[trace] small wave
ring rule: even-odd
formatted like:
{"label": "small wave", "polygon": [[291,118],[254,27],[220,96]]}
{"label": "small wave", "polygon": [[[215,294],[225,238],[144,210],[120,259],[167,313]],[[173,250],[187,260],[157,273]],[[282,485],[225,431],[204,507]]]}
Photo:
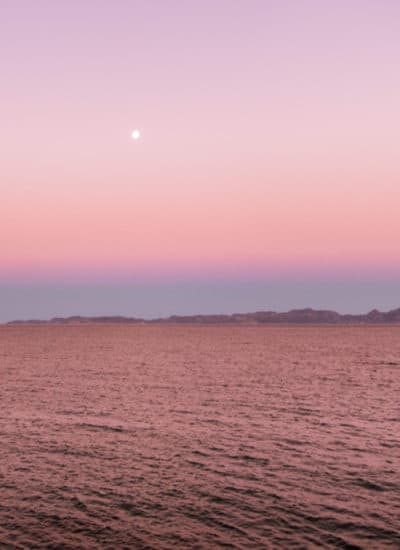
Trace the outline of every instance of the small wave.
{"label": "small wave", "polygon": [[380,485],[369,480],[366,480],[362,478],[356,478],[354,481],[355,484],[366,489],[374,491],[378,491],[382,492],[386,490],[385,486]]}
{"label": "small wave", "polygon": [[77,423],[74,425],[78,428],[82,428],[87,430],[98,431],[123,432],[125,431],[123,427],[119,426],[113,426],[101,424],[95,424],[91,423],[81,422],[82,423]]}

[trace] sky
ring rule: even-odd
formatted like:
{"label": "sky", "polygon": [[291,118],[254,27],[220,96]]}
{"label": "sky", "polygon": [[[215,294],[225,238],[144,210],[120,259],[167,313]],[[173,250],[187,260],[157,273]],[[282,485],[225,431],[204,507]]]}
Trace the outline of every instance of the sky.
{"label": "sky", "polygon": [[[261,309],[283,310],[299,307],[324,307],[346,312],[363,312],[374,307],[388,309],[400,306],[400,164],[398,150],[400,139],[400,3],[396,0],[179,0],[67,0],[1,0],[0,9],[1,102],[0,113],[0,320],[74,314],[122,314],[148,317],[178,313],[251,311]],[[141,139],[131,140],[132,129],[140,129]]]}

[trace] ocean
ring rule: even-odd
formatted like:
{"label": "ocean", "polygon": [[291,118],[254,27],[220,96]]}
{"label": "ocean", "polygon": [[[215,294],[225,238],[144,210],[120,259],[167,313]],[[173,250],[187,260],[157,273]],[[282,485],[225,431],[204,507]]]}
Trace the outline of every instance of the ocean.
{"label": "ocean", "polygon": [[236,548],[241,549],[400,548],[400,326],[239,326],[121,325],[39,326],[0,326],[0,548],[125,549],[195,549]]}

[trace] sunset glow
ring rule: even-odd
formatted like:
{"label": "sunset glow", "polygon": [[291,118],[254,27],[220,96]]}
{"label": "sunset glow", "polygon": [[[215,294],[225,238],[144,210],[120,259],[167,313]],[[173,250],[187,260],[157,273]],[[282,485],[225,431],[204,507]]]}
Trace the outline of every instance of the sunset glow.
{"label": "sunset glow", "polygon": [[[118,10],[109,2],[42,2],[6,2],[1,5],[0,44],[3,52],[0,144],[1,166],[1,264],[0,281],[76,280],[160,277],[258,277],[337,274],[385,277],[400,273],[398,208],[400,203],[398,150],[400,119],[398,106],[400,41],[394,22],[400,20],[400,4],[393,2],[360,1],[244,2],[120,2]],[[132,125],[138,120],[146,135]]]}

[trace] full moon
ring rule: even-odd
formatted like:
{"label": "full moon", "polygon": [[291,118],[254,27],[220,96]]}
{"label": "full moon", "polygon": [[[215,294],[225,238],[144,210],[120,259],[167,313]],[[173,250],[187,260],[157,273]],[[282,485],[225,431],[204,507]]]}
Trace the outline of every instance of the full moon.
{"label": "full moon", "polygon": [[140,137],[140,131],[138,129],[134,129],[131,134],[132,139],[134,140],[138,140]]}

